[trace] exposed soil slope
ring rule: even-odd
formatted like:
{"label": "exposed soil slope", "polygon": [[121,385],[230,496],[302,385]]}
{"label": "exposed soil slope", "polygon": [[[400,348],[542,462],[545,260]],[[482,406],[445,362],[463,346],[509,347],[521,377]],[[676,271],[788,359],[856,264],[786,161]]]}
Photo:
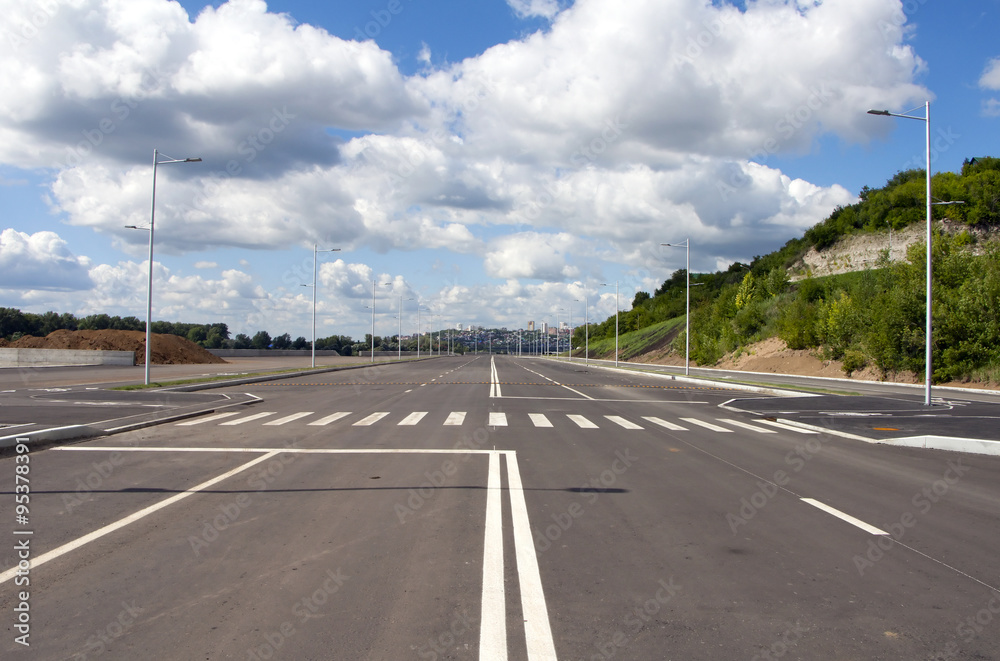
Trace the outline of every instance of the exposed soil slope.
{"label": "exposed soil slope", "polygon": [[[25,336],[11,343],[1,341],[2,345],[17,348],[96,350],[134,351],[137,364],[145,364],[145,334],[140,331],[109,330],[85,330],[79,331],[57,330],[44,337]],[[192,364],[225,363],[225,361],[185,338],[169,334],[152,334],[152,364]]]}

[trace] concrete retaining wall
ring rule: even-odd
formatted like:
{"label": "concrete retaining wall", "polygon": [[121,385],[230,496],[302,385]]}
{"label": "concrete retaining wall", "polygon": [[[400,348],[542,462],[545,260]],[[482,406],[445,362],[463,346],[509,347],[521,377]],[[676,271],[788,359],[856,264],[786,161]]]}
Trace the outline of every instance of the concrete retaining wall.
{"label": "concrete retaining wall", "polygon": [[[234,357],[307,357],[311,356],[311,349],[295,350],[269,350],[247,349],[208,349],[209,353],[221,358]],[[339,356],[340,354],[334,350],[316,350],[316,356]]]}
{"label": "concrete retaining wall", "polygon": [[50,349],[0,348],[0,367],[34,367],[76,365],[104,365],[131,366],[135,365],[135,356],[133,351],[76,350]]}

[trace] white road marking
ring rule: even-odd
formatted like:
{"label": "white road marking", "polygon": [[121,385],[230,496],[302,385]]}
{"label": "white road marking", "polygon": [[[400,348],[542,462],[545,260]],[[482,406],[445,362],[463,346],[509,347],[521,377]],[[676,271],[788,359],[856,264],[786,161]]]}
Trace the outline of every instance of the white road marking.
{"label": "white road marking", "polygon": [[803,434],[815,434],[819,432],[811,430],[797,427],[787,424],[775,421],[766,420],[760,419],[762,420],[757,420],[757,422],[782,429],[788,430]]}
{"label": "white road marking", "polygon": [[594,429],[598,428],[598,426],[582,415],[567,414],[567,417],[573,422],[580,428],[589,429]]}
{"label": "white road marking", "polygon": [[354,423],[353,426],[369,426],[389,415],[389,412],[376,412]]}
{"label": "white road marking", "polygon": [[351,414],[351,412],[338,412],[308,423],[309,426],[324,426],[343,418]]}
{"label": "white road marking", "polygon": [[466,412],[451,412],[448,416],[443,424],[446,426],[461,426],[464,422],[466,416]]}
{"label": "white road marking", "polygon": [[[31,559],[31,565],[33,569],[74,550],[143,518],[155,512],[229,478],[253,466],[280,454],[279,450],[271,450],[266,453],[244,464],[184,491],[145,508],[43,554]],[[5,582],[17,574],[18,568],[16,566],[0,574],[0,583]]]}
{"label": "white road marking", "polygon": [[276,412],[262,412],[247,417],[220,423],[220,426],[235,426],[276,414]]}
{"label": "white road marking", "polygon": [[746,429],[760,433],[777,433],[775,430],[767,429],[743,422],[731,419],[717,419],[720,421],[732,425]]}
{"label": "white road marking", "polygon": [[495,363],[495,359],[491,355],[491,381],[489,398],[500,398],[502,397],[498,374]]}
{"label": "white road marking", "polygon": [[626,429],[633,430],[640,430],[644,428],[620,416],[605,415],[604,417],[614,423]]}
{"label": "white road marking", "polygon": [[651,416],[647,417],[644,416],[643,419],[673,431],[687,431],[687,428],[662,419],[658,417]]}
{"label": "white road marking", "polygon": [[732,433],[732,430],[715,425],[711,423],[694,418],[679,418],[684,421],[720,433]]}
{"label": "white road marking", "polygon": [[399,426],[410,426],[415,425],[420,422],[423,417],[427,415],[427,412],[413,412],[406,416],[403,420],[398,423]]}
{"label": "white road marking", "polygon": [[524,623],[527,654],[529,661],[556,661],[556,654],[536,555],[517,461],[516,454],[512,452],[506,455],[507,469],[515,550]]}
{"label": "white road marking", "polygon": [[505,599],[502,518],[502,497],[500,473],[500,457],[498,452],[490,452],[489,459],[483,568],[483,577],[479,655],[481,661],[507,660],[506,606]]}
{"label": "white road marking", "polygon": [[177,423],[177,426],[191,426],[223,419],[238,414],[238,411],[232,411],[218,414],[203,418],[200,418],[184,422]]}
{"label": "white road marking", "polygon": [[315,412],[309,411],[303,411],[305,412],[300,412],[289,415],[282,418],[264,423],[264,426],[279,426],[313,414]]}
{"label": "white road marking", "polygon": [[501,412],[489,412],[489,426],[507,426],[507,418],[505,413]]}
{"label": "white road marking", "polygon": [[276,448],[216,447],[136,447],[114,446],[66,446],[50,448],[55,451],[98,451],[107,452],[111,451],[132,452],[206,452],[239,453],[339,454],[491,454],[492,450],[479,450],[455,448],[451,449],[387,449],[383,448],[373,449],[305,448],[292,448],[288,447]]}
{"label": "white road marking", "polygon": [[863,530],[874,535],[887,535],[890,534],[880,529],[821,502],[810,498],[801,498],[802,501],[830,514]]}
{"label": "white road marking", "polygon": [[531,413],[533,414],[529,414],[529,419],[530,418],[535,427],[542,427],[549,428],[553,427],[551,421],[543,414]]}

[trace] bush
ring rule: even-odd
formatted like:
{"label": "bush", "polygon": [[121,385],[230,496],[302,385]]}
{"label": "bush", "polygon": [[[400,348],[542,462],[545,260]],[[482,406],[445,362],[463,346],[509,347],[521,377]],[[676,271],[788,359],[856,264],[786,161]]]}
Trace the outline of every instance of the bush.
{"label": "bush", "polygon": [[867,360],[862,352],[855,350],[849,350],[844,353],[843,360],[842,369],[849,378],[855,371],[863,369],[867,364]]}

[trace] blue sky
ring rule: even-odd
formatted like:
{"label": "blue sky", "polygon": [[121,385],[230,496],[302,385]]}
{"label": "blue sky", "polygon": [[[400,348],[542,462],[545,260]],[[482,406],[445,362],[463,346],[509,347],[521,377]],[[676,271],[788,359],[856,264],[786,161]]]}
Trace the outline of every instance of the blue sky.
{"label": "blue sky", "polygon": [[638,289],[650,291],[684,263],[684,254],[658,245],[691,237],[693,271],[714,270],[776,249],[869,186],[880,186],[900,169],[923,166],[923,123],[865,115],[870,106],[906,111],[930,98],[935,171],[958,170],[966,157],[1000,154],[1000,0],[957,3],[885,0],[765,1],[737,6],[693,0],[560,1],[552,0],[384,0],[377,2],[167,2],[160,0],[0,0],[7,21],[0,73],[8,99],[0,102],[0,199],[5,221],[0,249],[0,305],[26,309],[144,316],[147,233],[123,228],[148,223],[152,149],[174,157],[201,156],[204,162],[158,167],[153,317],[192,322],[226,321],[234,332],[310,333],[312,246],[343,248],[320,258],[318,333],[362,336],[370,329],[371,280],[377,281],[378,334],[395,333],[398,301],[404,299],[404,334],[415,328],[417,298],[436,325],[473,324],[522,327],[529,321],[582,320],[586,300],[592,320],[614,312],[614,290],[600,283],[620,282],[624,309]]}

